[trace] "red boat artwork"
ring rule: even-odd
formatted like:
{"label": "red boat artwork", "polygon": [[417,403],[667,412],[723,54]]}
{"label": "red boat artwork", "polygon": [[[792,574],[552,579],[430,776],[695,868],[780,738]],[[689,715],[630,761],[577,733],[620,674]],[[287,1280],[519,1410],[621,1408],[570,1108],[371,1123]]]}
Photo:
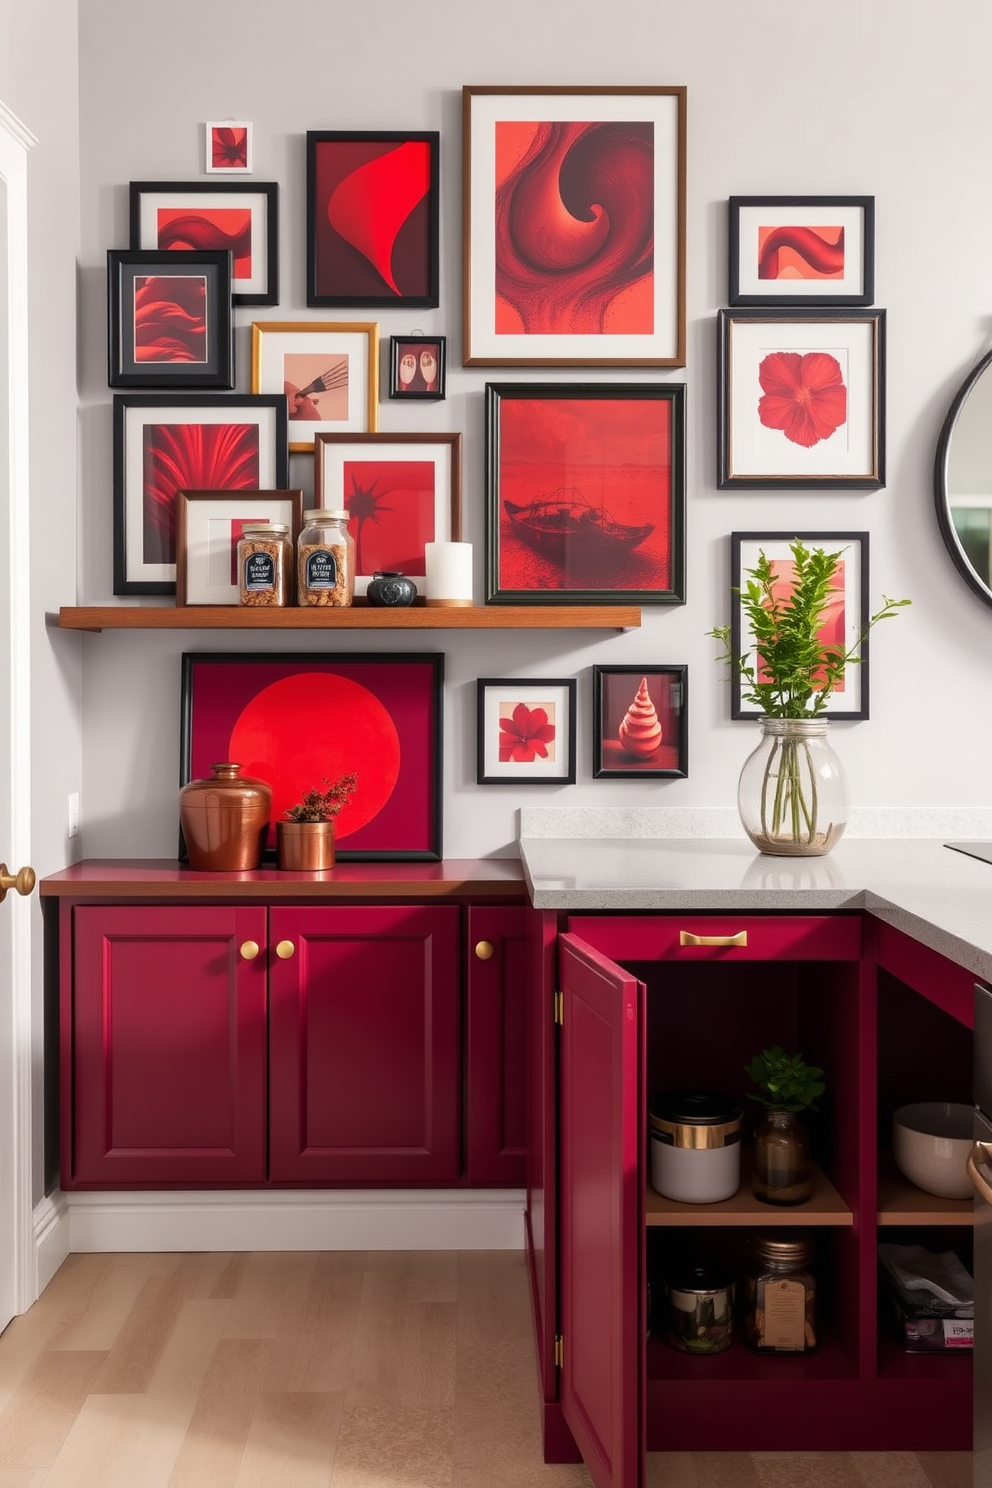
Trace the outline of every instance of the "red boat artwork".
{"label": "red boat artwork", "polygon": [[627,524],[616,521],[604,505],[597,507],[583,497],[576,486],[558,488],[525,504],[504,500],[503,505],[513,533],[530,546],[563,567],[609,553],[617,555],[636,549],[654,530],[654,523]]}

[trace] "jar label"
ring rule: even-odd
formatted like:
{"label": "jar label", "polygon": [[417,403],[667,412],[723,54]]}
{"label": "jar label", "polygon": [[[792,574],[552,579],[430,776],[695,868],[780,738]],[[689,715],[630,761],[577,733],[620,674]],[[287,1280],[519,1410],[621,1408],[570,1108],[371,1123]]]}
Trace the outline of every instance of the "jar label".
{"label": "jar label", "polygon": [[802,1282],[783,1280],[766,1281],[764,1289],[764,1319],[762,1335],[760,1342],[762,1347],[793,1351],[805,1351],[805,1312],[806,1290]]}
{"label": "jar label", "polygon": [[305,584],[307,588],[316,590],[333,589],[337,583],[337,564],[335,555],[331,550],[324,548],[316,548],[307,555],[305,570]]}
{"label": "jar label", "polygon": [[271,590],[276,587],[276,567],[274,558],[268,553],[258,551],[247,556],[244,566],[244,588],[251,593]]}

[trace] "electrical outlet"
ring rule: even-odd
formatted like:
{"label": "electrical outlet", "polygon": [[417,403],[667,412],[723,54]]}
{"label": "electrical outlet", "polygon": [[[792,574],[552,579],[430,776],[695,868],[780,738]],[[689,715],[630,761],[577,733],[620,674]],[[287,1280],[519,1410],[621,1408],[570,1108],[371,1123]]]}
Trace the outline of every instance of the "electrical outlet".
{"label": "electrical outlet", "polygon": [[67,834],[70,839],[78,836],[80,822],[79,799],[79,793],[74,792],[68,794],[67,811]]}

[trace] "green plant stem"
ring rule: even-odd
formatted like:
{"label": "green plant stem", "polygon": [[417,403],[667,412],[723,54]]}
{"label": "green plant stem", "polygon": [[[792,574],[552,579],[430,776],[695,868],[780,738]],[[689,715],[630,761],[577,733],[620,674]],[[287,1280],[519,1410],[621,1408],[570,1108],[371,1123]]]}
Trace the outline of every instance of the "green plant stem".
{"label": "green plant stem", "polygon": [[[783,828],[788,818],[788,834],[794,842],[812,841],[816,834],[818,810],[818,793],[815,773],[808,742],[789,738],[775,738],[764,773],[761,794],[761,819],[763,832],[770,837],[783,836]],[[809,801],[802,776],[799,748],[801,742],[810,774]],[[771,824],[769,828],[767,805],[768,784],[774,775],[775,781]]]}

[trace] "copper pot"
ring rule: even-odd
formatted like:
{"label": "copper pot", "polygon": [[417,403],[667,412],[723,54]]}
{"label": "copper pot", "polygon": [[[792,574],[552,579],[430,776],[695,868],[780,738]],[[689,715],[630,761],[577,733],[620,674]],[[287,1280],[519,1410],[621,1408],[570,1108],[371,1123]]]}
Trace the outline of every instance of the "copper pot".
{"label": "copper pot", "polygon": [[302,822],[280,820],[276,824],[277,864],[280,869],[302,872],[320,871],[334,867],[335,862],[334,821]]}
{"label": "copper pot", "polygon": [[255,869],[260,866],[266,842],[271,806],[271,788],[267,782],[240,776],[241,764],[225,762],[212,765],[213,777],[190,782],[180,790],[180,819],[190,867],[200,871],[231,872]]}

